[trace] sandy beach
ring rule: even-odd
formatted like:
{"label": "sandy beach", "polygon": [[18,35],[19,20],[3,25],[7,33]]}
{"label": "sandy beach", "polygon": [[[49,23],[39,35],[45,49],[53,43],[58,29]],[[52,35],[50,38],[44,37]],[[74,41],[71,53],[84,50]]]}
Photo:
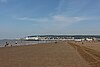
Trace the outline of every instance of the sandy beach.
{"label": "sandy beach", "polygon": [[61,41],[56,43],[52,43],[36,44],[27,46],[23,46],[9,47],[0,48],[0,67],[100,67],[100,44],[97,42],[92,43],[90,42],[84,42],[84,44],[81,44],[81,42],[67,42]]}

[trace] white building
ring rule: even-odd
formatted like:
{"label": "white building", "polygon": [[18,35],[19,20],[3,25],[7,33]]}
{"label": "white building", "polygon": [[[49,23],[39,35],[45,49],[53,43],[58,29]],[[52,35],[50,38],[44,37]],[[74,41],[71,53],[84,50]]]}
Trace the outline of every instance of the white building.
{"label": "white building", "polygon": [[25,40],[39,40],[39,37],[25,37]]}
{"label": "white building", "polygon": [[74,41],[85,41],[85,39],[74,39]]}
{"label": "white building", "polygon": [[93,38],[86,38],[86,41],[93,41]]}

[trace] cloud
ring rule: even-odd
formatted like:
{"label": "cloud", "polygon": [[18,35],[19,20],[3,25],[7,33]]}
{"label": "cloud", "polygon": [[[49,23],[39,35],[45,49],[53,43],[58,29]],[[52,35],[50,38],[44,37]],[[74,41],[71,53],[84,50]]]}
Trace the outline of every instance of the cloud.
{"label": "cloud", "polygon": [[69,24],[77,22],[84,20],[85,20],[85,18],[79,17],[68,17],[61,15],[53,15],[55,16],[51,16],[46,18],[45,17],[39,18],[35,18],[23,17],[19,17],[18,19],[18,17],[15,19],[25,21],[29,21],[42,22],[49,22],[58,23],[62,23]]}
{"label": "cloud", "polygon": [[86,19],[82,18],[83,17],[70,17],[59,15],[54,15],[52,18],[54,19],[52,20],[58,23],[63,23],[67,25],[78,22]]}
{"label": "cloud", "polygon": [[[94,20],[97,19],[97,17],[82,17],[82,16],[73,16],[74,17],[64,16],[64,15],[53,15],[48,17],[39,17],[39,18],[32,18],[32,17],[30,18],[30,17],[20,17],[18,18],[17,16],[16,19],[21,21],[33,22],[33,24],[36,23],[41,26],[42,31],[41,30],[39,30],[40,33],[43,32],[43,33],[52,33],[53,32],[53,33],[60,33],[61,31],[65,33],[66,31],[63,31],[66,30],[67,27],[71,26],[71,25],[73,25],[73,24],[81,23],[82,21],[86,21],[86,20]],[[99,16],[98,19],[100,18]],[[39,28],[40,29],[40,28]],[[70,31],[69,32],[70,32]]]}
{"label": "cloud", "polygon": [[0,2],[5,3],[9,0],[0,0]]}
{"label": "cloud", "polygon": [[16,17],[17,20],[28,21],[34,22],[32,21],[37,22],[48,22],[49,21],[48,18],[36,18],[24,17],[18,17],[20,18]]}
{"label": "cloud", "polygon": [[26,21],[36,22],[41,23],[47,22],[46,23],[59,24],[69,25],[80,21],[86,20],[86,18],[82,17],[69,17],[61,15],[52,15],[54,16],[45,17],[37,18],[23,17],[18,17],[20,18],[16,17],[17,20]]}

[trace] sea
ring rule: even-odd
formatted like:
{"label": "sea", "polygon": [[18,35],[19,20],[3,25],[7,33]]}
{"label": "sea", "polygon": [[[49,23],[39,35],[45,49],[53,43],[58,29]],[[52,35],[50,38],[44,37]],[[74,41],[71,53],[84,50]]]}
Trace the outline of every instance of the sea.
{"label": "sea", "polygon": [[[6,43],[6,42],[10,44],[8,45],[16,46],[29,45],[31,45],[41,43],[48,43],[52,41],[30,41],[18,40],[0,40],[0,47],[5,47]],[[17,44],[16,45],[16,43],[17,43]]]}

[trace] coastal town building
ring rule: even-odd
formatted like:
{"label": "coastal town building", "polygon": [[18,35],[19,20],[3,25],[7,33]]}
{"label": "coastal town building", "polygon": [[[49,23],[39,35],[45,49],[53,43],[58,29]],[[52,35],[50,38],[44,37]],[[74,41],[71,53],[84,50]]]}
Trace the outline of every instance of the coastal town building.
{"label": "coastal town building", "polygon": [[[88,36],[88,35],[85,35],[83,36],[83,35],[38,35],[38,36],[28,36],[24,38],[24,40],[70,40],[70,41],[96,41],[98,39],[96,38],[97,36],[91,36],[90,35]],[[99,38],[98,38],[99,39]]]}
{"label": "coastal town building", "polygon": [[39,40],[39,37],[37,36],[29,36],[24,38],[26,40]]}

